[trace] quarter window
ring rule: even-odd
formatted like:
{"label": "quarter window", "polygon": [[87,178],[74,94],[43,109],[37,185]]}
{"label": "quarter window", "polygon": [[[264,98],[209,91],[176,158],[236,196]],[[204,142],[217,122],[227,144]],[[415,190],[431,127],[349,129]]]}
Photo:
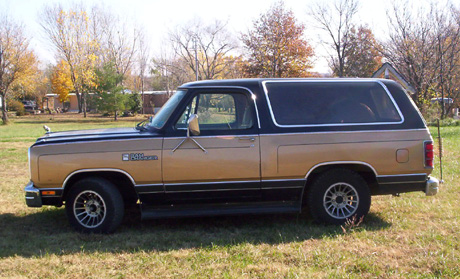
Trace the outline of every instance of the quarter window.
{"label": "quarter window", "polygon": [[402,119],[393,101],[383,87],[377,82],[370,81],[368,82],[267,82],[265,86],[273,117],[277,124],[289,126],[296,125],[344,125],[400,123]]}

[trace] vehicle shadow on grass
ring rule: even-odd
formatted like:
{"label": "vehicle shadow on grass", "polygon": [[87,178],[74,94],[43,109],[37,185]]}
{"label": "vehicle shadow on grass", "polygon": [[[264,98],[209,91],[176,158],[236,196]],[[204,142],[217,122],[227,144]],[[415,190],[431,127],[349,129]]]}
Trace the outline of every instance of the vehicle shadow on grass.
{"label": "vehicle shadow on grass", "polygon": [[[305,240],[331,238],[345,234],[341,226],[327,226],[315,224],[308,216],[292,214],[228,216],[192,218],[183,218],[141,221],[136,209],[127,213],[123,224],[114,234],[106,235],[91,235],[77,233],[68,225],[64,208],[51,208],[23,216],[19,216],[12,214],[0,214],[0,258],[12,256],[34,257],[53,254],[58,255],[99,252],[130,253],[158,251],[160,252],[194,248],[207,249],[219,246],[225,247],[243,244],[267,244],[271,245],[283,243],[300,242]],[[375,213],[370,213],[362,224],[350,232],[385,230],[392,225]]]}

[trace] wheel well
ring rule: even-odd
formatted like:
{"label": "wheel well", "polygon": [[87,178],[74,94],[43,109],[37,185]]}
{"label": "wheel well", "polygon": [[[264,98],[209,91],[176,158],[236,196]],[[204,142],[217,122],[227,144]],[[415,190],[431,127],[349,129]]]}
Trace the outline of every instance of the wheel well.
{"label": "wheel well", "polygon": [[368,184],[371,195],[378,191],[378,186],[376,178],[376,174],[372,168],[363,164],[332,164],[330,165],[325,165],[315,168],[312,172],[307,175],[306,182],[304,192],[302,199],[303,205],[306,201],[306,195],[308,195],[309,189],[311,185],[319,175],[332,169],[336,169],[338,168],[351,170],[359,174],[366,182]]}
{"label": "wheel well", "polygon": [[124,174],[119,172],[113,171],[98,171],[96,172],[85,172],[77,173],[71,176],[68,180],[64,186],[63,200],[65,201],[67,194],[74,184],[78,181],[85,178],[90,177],[96,177],[103,178],[109,181],[116,186],[123,198],[125,204],[137,203],[138,197],[131,179]]}

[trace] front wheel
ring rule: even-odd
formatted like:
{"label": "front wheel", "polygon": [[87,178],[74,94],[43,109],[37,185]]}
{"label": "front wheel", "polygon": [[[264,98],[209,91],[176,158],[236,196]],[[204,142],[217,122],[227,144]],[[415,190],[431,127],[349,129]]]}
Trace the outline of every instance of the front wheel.
{"label": "front wheel", "polygon": [[77,231],[87,233],[111,233],[120,225],[124,214],[124,204],[123,199],[119,191],[113,184],[106,180],[101,178],[92,177],[83,179],[77,182],[70,190],[66,199],[66,212],[70,223]]}
{"label": "front wheel", "polygon": [[358,220],[369,212],[371,201],[371,197],[369,189],[365,180],[360,175],[353,171],[346,169],[333,169],[322,174],[314,181],[309,190],[308,199],[308,204],[311,215],[318,222],[328,224],[343,224],[347,219],[351,219],[354,215]]}

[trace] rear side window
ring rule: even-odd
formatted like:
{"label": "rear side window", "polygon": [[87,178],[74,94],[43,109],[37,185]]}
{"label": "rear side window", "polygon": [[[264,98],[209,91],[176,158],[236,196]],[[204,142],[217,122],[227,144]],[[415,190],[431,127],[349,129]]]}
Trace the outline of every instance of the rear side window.
{"label": "rear side window", "polygon": [[399,110],[396,106],[394,101],[389,94],[381,84],[375,81],[369,81],[359,82],[355,81],[321,82],[316,81],[312,82],[273,82],[267,81],[264,85],[272,116],[276,124],[280,126],[305,126],[324,125],[395,124],[401,123],[403,119]]}

